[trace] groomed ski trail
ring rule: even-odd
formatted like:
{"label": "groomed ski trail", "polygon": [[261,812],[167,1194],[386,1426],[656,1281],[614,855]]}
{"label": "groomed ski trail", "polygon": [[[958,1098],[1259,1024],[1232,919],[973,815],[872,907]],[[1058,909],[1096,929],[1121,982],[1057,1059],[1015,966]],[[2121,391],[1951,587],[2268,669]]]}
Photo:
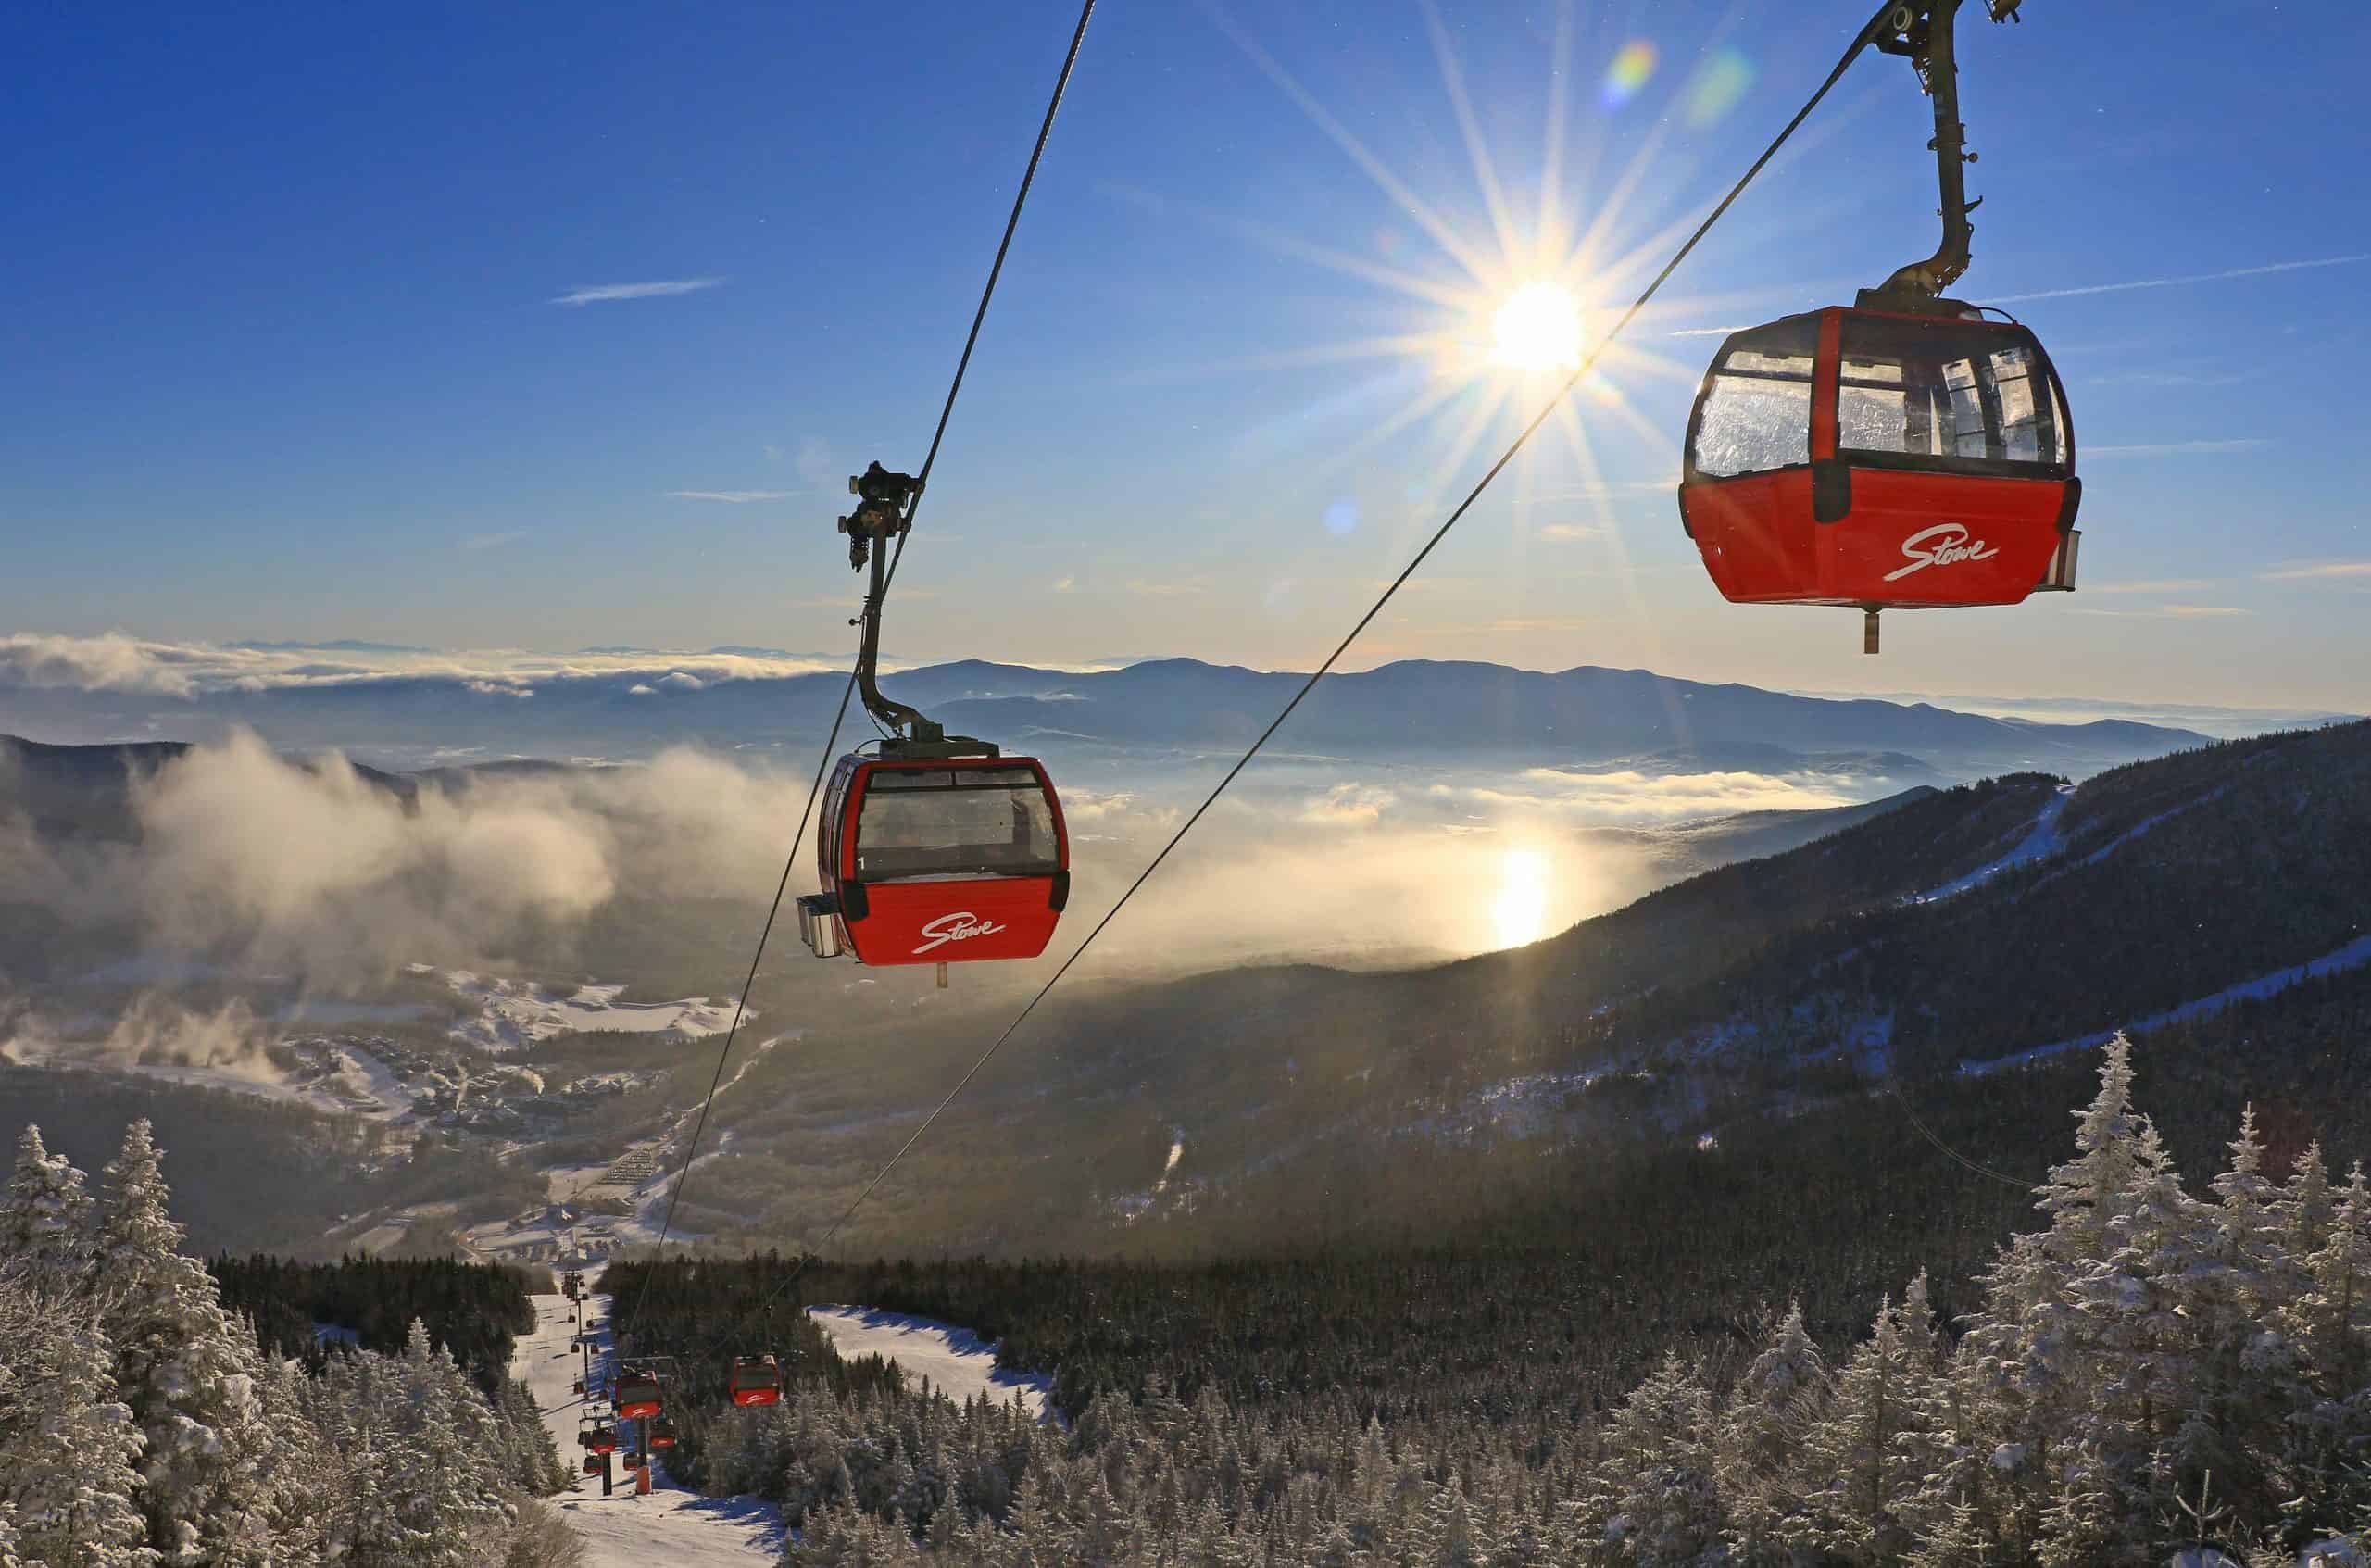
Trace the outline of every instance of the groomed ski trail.
{"label": "groomed ski trail", "polygon": [[1045,1420],[1053,1382],[1051,1376],[999,1370],[996,1363],[997,1347],[968,1329],[925,1318],[858,1306],[809,1306],[809,1315],[830,1336],[835,1353],[847,1360],[877,1354],[897,1365],[914,1386],[925,1382],[931,1390],[961,1404],[981,1397],[999,1405],[1018,1401],[1034,1416]]}
{"label": "groomed ski trail", "polygon": [[[517,1342],[511,1374],[527,1383],[565,1463],[574,1467],[575,1486],[551,1500],[587,1545],[583,1568],[736,1568],[779,1562],[784,1537],[779,1510],[756,1499],[707,1499],[676,1484],[655,1466],[651,1494],[638,1498],[626,1473],[612,1498],[601,1498],[598,1477],[582,1474],[583,1450],[577,1445],[578,1417],[595,1408],[571,1390],[584,1361],[573,1345],[575,1316],[571,1303],[561,1295],[534,1296],[537,1329]],[[596,1295],[586,1301],[586,1330],[596,1336],[596,1366],[608,1348],[609,1297]]]}

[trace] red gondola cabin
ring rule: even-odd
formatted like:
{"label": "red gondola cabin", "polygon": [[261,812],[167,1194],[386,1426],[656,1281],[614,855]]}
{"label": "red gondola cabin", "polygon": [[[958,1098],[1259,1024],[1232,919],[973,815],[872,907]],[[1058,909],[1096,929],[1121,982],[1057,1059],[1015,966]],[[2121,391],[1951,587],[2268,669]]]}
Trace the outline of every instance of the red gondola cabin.
{"label": "red gondola cabin", "polygon": [[1060,806],[1044,768],[1033,759],[987,756],[917,759],[850,755],[842,759],[834,774],[818,826],[820,893],[799,900],[802,937],[822,957],[847,950],[867,965],[922,964],[1034,958],[1046,948],[1068,897],[1068,843]]}
{"label": "red gondola cabin", "polygon": [[1688,427],[1679,502],[1684,523],[1717,588],[1728,601],[1893,608],[2017,604],[2036,590],[2073,587],[2079,495],[2072,433],[2060,380],[2039,342],[2024,325],[1982,318],[1970,307],[1938,300],[1935,314],[1831,307],[1729,335],[1704,378]]}
{"label": "red gondola cabin", "polygon": [[580,1442],[594,1455],[607,1455],[614,1452],[618,1447],[614,1428],[605,1424],[596,1424],[580,1434]]}
{"label": "red gondola cabin", "polygon": [[630,1367],[619,1373],[615,1388],[614,1406],[617,1415],[623,1420],[644,1419],[660,1414],[663,1400],[660,1382],[655,1374]]}
{"label": "red gondola cabin", "polygon": [[780,1403],[781,1385],[778,1364],[772,1355],[736,1358],[730,1376],[729,1386],[732,1402],[738,1407],[772,1406]]}

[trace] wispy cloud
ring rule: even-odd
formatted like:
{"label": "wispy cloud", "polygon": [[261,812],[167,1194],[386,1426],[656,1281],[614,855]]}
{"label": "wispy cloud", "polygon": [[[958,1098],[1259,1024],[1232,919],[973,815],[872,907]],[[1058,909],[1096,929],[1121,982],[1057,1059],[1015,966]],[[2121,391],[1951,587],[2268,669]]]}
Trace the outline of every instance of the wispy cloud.
{"label": "wispy cloud", "polygon": [[2259,574],[2260,579],[2265,581],[2282,581],[2371,577],[2371,561],[2341,561],[2310,564],[2270,571]]}
{"label": "wispy cloud", "polygon": [[1575,543],[1601,537],[1601,530],[1588,525],[1569,523],[1547,524],[1534,531],[1533,536],[1539,541],[1553,543]]}
{"label": "wispy cloud", "polygon": [[721,286],[726,280],[717,277],[582,286],[551,299],[552,304],[581,307],[588,304],[685,295]]}
{"label": "wispy cloud", "polygon": [[796,493],[780,491],[739,490],[724,491],[678,490],[666,493],[671,497],[734,504],[742,504],[786,498]]}
{"label": "wispy cloud", "polygon": [[1712,337],[1725,337],[1749,329],[1750,324],[1737,324],[1673,330],[1664,335],[1675,338]]}
{"label": "wispy cloud", "polygon": [[2205,619],[2237,617],[2252,614],[2251,610],[2237,607],[2193,605],[2166,605],[2151,608],[2124,610],[2116,609],[2082,608],[2077,613],[2100,617],[2126,619]]}
{"label": "wispy cloud", "polygon": [[572,681],[645,681],[664,686],[661,677],[679,674],[713,685],[721,681],[776,679],[846,668],[844,663],[755,650],[711,649],[701,653],[603,647],[555,654],[517,649],[435,650],[338,641],[339,661],[322,662],[320,646],[267,646],[147,641],[118,632],[94,636],[0,633],[0,692],[20,687],[83,689],[192,697],[222,692],[445,680],[470,688],[512,696],[539,684]]}
{"label": "wispy cloud", "polygon": [[843,486],[848,470],[839,463],[831,443],[818,436],[809,435],[798,441],[794,458],[794,464],[802,480],[809,485],[835,491]]}
{"label": "wispy cloud", "polygon": [[1075,578],[1072,575],[1066,575],[1054,581],[1050,585],[1053,592],[1060,594],[1068,594],[1075,589]]}
{"label": "wispy cloud", "polygon": [[2352,265],[2371,261],[2371,251],[2327,257],[2288,261],[2206,273],[2120,282],[2047,290],[1995,297],[1992,302],[2005,304],[2206,283],[2302,270]]}
{"label": "wispy cloud", "polygon": [[2084,593],[2099,595],[2184,593],[2202,591],[2218,585],[2214,579],[2182,579],[2149,580],[2101,584],[2085,583]]}
{"label": "wispy cloud", "polygon": [[2264,438],[2237,438],[2128,445],[2092,445],[2080,448],[2080,458],[2084,459],[2106,458],[2207,454],[2246,451],[2270,445]]}
{"label": "wispy cloud", "polygon": [[525,531],[507,531],[471,535],[462,540],[458,547],[466,552],[480,552],[497,548],[516,543],[527,537]]}

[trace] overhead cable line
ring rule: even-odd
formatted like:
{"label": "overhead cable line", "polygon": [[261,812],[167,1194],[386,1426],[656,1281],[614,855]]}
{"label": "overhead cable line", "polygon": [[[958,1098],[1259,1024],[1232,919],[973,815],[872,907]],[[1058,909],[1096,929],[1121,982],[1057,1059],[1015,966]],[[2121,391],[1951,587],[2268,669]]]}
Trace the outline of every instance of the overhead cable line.
{"label": "overhead cable line", "polygon": [[[1097,0],[1085,0],[947,390],[907,515],[908,523],[920,504],[920,491],[933,470],[984,322],[1079,53]],[[862,663],[860,659],[845,686],[746,975],[714,1072],[671,1193],[653,1256],[662,1252],[703,1132],[746,1012],[747,1001],[825,776],[834,758],[836,744]],[[903,556],[907,534],[898,534],[880,595],[866,603],[864,617],[875,618]],[[627,1321],[628,1328],[637,1323],[652,1275],[646,1273]]]}
{"label": "overhead cable line", "polygon": [[791,1287],[811,1257],[821,1252],[1031,1015],[1345,653],[1594,367],[1605,349],[1625,331],[1881,31],[1891,10],[1890,4],[1863,26],[1825,81],[1674,254],[1644,289],[1399,572],[1085,936],[826,1231],[813,1248],[803,1248],[789,1275],[764,1299],[767,1306]]}

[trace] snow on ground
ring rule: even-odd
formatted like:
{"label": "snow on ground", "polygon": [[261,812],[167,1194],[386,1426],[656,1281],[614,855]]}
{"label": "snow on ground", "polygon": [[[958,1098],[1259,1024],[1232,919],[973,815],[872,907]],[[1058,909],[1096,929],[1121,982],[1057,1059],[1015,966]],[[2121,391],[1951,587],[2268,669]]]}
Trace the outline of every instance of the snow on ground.
{"label": "snow on ground", "polygon": [[1912,897],[1911,903],[1926,903],[1951,897],[1967,891],[2007,870],[2053,856],[2063,847],[2055,827],[2074,792],[2072,785],[2060,785],[2041,809],[2027,836],[2001,857],[1937,888]]}
{"label": "snow on ground", "polygon": [[341,1043],[332,1048],[342,1064],[323,1086],[334,1085],[333,1091],[347,1110],[397,1119],[409,1115],[415,1110],[411,1093],[386,1065],[368,1052]]}
{"label": "snow on ground", "polygon": [[970,1330],[923,1318],[854,1306],[812,1306],[808,1313],[828,1335],[843,1359],[879,1354],[959,1403],[983,1395],[1000,1404],[1018,1399],[1034,1416],[1045,1417],[1053,1380],[1048,1376],[997,1370],[995,1345],[982,1340]]}
{"label": "snow on ground", "polygon": [[475,1006],[475,1012],[458,1021],[448,1032],[456,1040],[492,1051],[509,1050],[567,1032],[625,1032],[649,1034],[673,1041],[687,1041],[723,1032],[732,1021],[731,1002],[702,997],[655,1003],[627,1003],[618,1000],[624,985],[584,984],[565,996],[532,982],[414,965],[407,966],[408,973],[439,976],[455,994]]}
{"label": "snow on ground", "polygon": [[[2305,980],[2322,977],[2371,962],[2371,935],[2365,935],[2317,959],[2253,978],[2121,1026],[2121,1032],[2136,1036],[2175,1023],[2212,1015],[2239,1001],[2262,999]],[[1984,1060],[1962,1060],[1959,1071],[1964,1075],[1979,1075],[2067,1052],[2103,1045],[2118,1030],[2102,1031]]]}
{"label": "snow on ground", "polygon": [[[575,1332],[575,1311],[562,1295],[535,1296],[536,1330],[517,1342],[511,1373],[528,1384],[565,1462],[575,1467],[575,1487],[552,1500],[587,1546],[583,1568],[719,1568],[779,1562],[784,1536],[779,1510],[752,1499],[708,1499],[684,1488],[655,1467],[650,1495],[635,1496],[631,1477],[619,1469],[620,1484],[610,1498],[601,1497],[599,1477],[582,1474],[583,1449],[577,1446],[578,1416],[592,1409],[571,1389],[583,1365],[583,1354],[570,1345]],[[593,1297],[585,1316],[596,1336],[596,1358],[608,1352],[610,1298]]]}

